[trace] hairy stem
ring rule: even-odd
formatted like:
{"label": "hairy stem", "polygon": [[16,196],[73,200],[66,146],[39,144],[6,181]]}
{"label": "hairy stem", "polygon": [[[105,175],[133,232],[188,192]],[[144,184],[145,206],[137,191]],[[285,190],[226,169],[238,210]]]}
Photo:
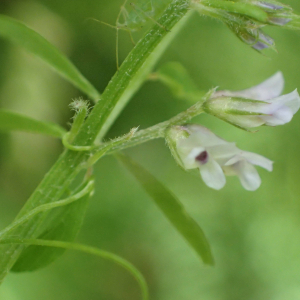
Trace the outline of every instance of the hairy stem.
{"label": "hairy stem", "polygon": [[[165,49],[177,32],[180,27],[184,22],[179,22],[188,12],[189,4],[189,0],[173,0],[162,16],[158,21],[159,24],[171,31],[171,32],[165,30],[160,26],[156,25],[148,31],[128,56],[103,93],[101,99],[95,106],[88,118],[80,130],[74,141],[74,145],[88,146],[92,145],[99,133],[103,136],[118,115],[129,99],[141,85]],[[71,150],[65,150],[26,203],[17,218],[20,218],[25,215],[30,211],[40,205],[57,201],[60,199],[68,187],[85,163],[90,154],[83,152],[75,152]],[[0,284],[18,258],[25,245],[3,245],[0,249]],[[38,228],[44,220],[46,213],[41,213],[25,224],[21,227],[14,230],[12,234],[21,238],[36,238]]]}
{"label": "hairy stem", "polygon": [[[132,138],[125,140],[125,139],[116,145],[111,147],[105,154],[110,154],[127,148],[135,146],[154,139],[161,138],[165,138],[165,133],[167,128],[174,125],[181,125],[186,123],[194,117],[203,113],[202,104],[203,106],[203,100],[198,102],[194,105],[185,111],[180,113],[176,116],[166,121],[160,123],[148,128],[141,130],[134,134]],[[114,143],[114,140],[103,144],[97,148],[93,150],[94,155],[95,154],[102,151],[106,148],[111,144]]]}

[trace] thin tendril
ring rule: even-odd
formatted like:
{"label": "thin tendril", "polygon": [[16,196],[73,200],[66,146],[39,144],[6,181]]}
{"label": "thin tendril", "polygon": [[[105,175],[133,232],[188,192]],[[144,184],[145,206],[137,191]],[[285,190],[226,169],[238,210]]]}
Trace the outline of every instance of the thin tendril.
{"label": "thin tendril", "polygon": [[71,243],[62,241],[57,241],[34,239],[5,239],[0,241],[0,244],[21,244],[43,246],[50,247],[61,248],[79,251],[89,254],[98,256],[105,259],[109,260],[117,264],[127,270],[135,279],[139,285],[141,289],[142,295],[142,300],[148,300],[149,298],[148,286],[144,277],[138,269],[126,260],[112,253],[93,247],[75,243]]}
{"label": "thin tendril", "polygon": [[74,195],[65,199],[52,203],[41,205],[32,210],[28,213],[8,226],[0,232],[0,240],[1,242],[1,237],[8,233],[12,231],[32,218],[39,213],[54,209],[55,208],[60,207],[71,204],[72,203],[80,199],[84,196],[88,194],[93,192],[94,188],[94,179],[90,179],[90,180],[82,190]]}

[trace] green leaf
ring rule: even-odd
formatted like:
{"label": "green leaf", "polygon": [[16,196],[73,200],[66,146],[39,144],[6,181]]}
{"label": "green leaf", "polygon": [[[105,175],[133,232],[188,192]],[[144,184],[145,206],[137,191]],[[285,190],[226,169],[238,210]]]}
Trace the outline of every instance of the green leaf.
{"label": "green leaf", "polygon": [[47,122],[36,120],[30,117],[24,115],[9,111],[0,109],[0,131],[20,131],[34,133],[47,135],[55,137],[62,138],[66,132],[66,130],[58,125],[54,123]]}
{"label": "green leaf", "polygon": [[0,36],[9,40],[23,47],[27,50],[40,58],[49,65],[62,76],[79,89],[96,101],[100,99],[100,95],[98,92],[92,85],[80,72],[60,51],[39,34],[22,23],[9,17],[0,14]]}
{"label": "green leaf", "polygon": [[171,223],[186,240],[189,244],[202,259],[205,264],[213,265],[214,261],[209,244],[202,230],[192,217],[190,217],[186,210],[176,197],[150,173],[131,159],[124,155],[119,155],[117,156],[124,165],[133,175],[151,197],[163,213]]}
{"label": "green leaf", "polygon": [[175,97],[194,103],[198,101],[203,97],[205,93],[200,91],[185,68],[181,64],[177,62],[169,62],[161,67],[157,72],[152,75],[153,80],[159,80],[165,84],[171,91]]}
{"label": "green leaf", "polygon": [[[55,203],[43,205],[49,208],[39,211],[40,212],[51,209],[50,213],[38,231],[42,232],[38,235],[38,239],[45,240],[51,240],[66,241],[70,242],[74,241],[78,233],[81,228],[91,193],[91,187],[93,190],[94,181],[90,181],[84,185],[84,188],[80,187],[80,192],[74,195],[73,200],[71,195],[71,197],[61,201],[69,202],[72,201],[71,204],[59,207],[54,210],[50,207],[55,205]],[[47,266],[61,256],[65,251],[65,249],[57,248],[50,248],[34,245],[25,249],[21,254],[12,269],[13,272],[18,272],[33,271]]]}

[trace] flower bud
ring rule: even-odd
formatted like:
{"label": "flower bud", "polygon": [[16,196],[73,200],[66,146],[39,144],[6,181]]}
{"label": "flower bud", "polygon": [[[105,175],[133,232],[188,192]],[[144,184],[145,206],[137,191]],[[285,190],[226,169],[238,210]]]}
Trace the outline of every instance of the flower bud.
{"label": "flower bud", "polygon": [[217,117],[225,121],[243,129],[257,127],[263,125],[273,126],[282,125],[290,122],[293,116],[300,109],[300,98],[298,92],[296,90],[289,94],[280,96],[284,86],[284,81],[282,73],[278,72],[272,77],[260,84],[252,88],[240,91],[220,91],[216,92],[204,103],[203,107],[204,111]]}
{"label": "flower bud", "polygon": [[295,15],[290,7],[279,2],[271,0],[264,1],[256,0],[237,0],[233,1],[215,0],[192,0],[192,6],[202,14],[208,15],[214,18],[217,18],[224,22],[237,36],[241,40],[255,49],[259,51],[266,48],[274,48],[275,45],[273,40],[260,29],[267,25],[284,26],[291,29],[299,28],[299,16]]}

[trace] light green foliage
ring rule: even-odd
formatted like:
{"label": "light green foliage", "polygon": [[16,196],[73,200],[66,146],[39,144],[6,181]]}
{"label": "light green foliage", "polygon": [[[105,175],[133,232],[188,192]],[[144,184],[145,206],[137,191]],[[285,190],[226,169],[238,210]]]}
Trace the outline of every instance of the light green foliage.
{"label": "light green foliage", "polygon": [[[18,271],[35,270],[46,265],[61,255],[65,249],[73,249],[95,254],[112,260],[131,271],[142,287],[144,299],[147,299],[147,287],[141,274],[127,262],[109,253],[86,246],[66,242],[74,239],[80,229],[90,194],[79,194],[87,187],[86,183],[68,197],[68,189],[81,169],[91,166],[104,155],[143,143],[155,138],[164,138],[167,127],[187,122],[202,112],[203,96],[185,69],[177,63],[168,64],[159,69],[155,76],[170,88],[174,96],[193,102],[200,101],[175,117],[144,130],[136,131],[112,140],[106,139],[100,146],[95,141],[98,135],[100,142],[134,94],[139,90],[170,43],[189,16],[189,1],[182,0],[166,1],[155,0],[128,2],[119,26],[127,26],[131,32],[145,25],[153,25],[128,56],[103,93],[101,98],[86,120],[86,112],[79,116],[77,126],[73,126],[70,133],[63,135],[66,131],[54,125],[49,126],[5,111],[3,116],[11,116],[10,120],[2,123],[5,130],[27,130],[66,138],[66,149],[30,198],[23,209],[1,238],[0,283],[11,269]],[[220,299],[259,299],[258,294],[265,296],[270,286],[266,284],[266,269],[270,272],[269,277],[274,279],[281,270],[269,266],[276,247],[270,247],[270,253],[264,253],[257,243],[260,237],[265,244],[267,238],[273,246],[284,234],[279,235],[274,231],[275,238],[269,235],[269,226],[272,222],[270,207],[280,213],[288,207],[286,194],[279,194],[287,187],[297,191],[297,187],[279,174],[269,185],[269,189],[251,196],[243,194],[234,187],[219,194],[212,193],[199,183],[173,172],[173,164],[157,151],[164,151],[155,145],[143,148],[142,155],[156,156],[153,166],[161,171],[171,189],[182,194],[188,193],[189,206],[194,208],[193,214],[206,229],[219,262],[215,270],[199,269],[189,252],[172,237],[164,237],[160,229],[160,217],[152,217],[151,206],[139,210],[138,203],[142,195],[126,195],[134,190],[126,181],[117,167],[111,167],[109,160],[103,160],[100,170],[98,188],[99,200],[94,205],[83,233],[85,238],[93,243],[102,243],[128,255],[128,246],[133,248],[132,257],[144,259],[140,264],[149,277],[157,294],[152,299]],[[201,29],[194,19],[192,24],[181,37],[182,41],[176,42],[166,58],[183,59],[199,73],[198,82],[207,90],[219,83],[242,85],[247,73],[256,74],[258,68],[265,75],[273,70],[263,59],[247,53],[236,46],[227,33],[212,23],[201,23]],[[176,197],[145,169],[122,157],[123,161],[176,229],[184,236],[188,243],[207,264],[213,263],[210,247],[200,227],[187,213]],[[0,16],[0,35],[22,46],[46,62],[92,99],[99,100],[99,94],[93,87],[61,53],[38,34],[19,22],[4,16]],[[208,15],[221,19],[242,39],[246,40],[252,25],[258,30],[271,12],[250,8],[251,1],[217,1],[211,1],[216,7]],[[285,134],[272,135],[268,132],[258,139],[257,146],[282,158],[280,172],[286,171],[283,164],[297,172],[296,151],[285,148],[296,136],[289,134],[289,141],[285,140]],[[140,101],[145,101],[138,112],[135,106],[126,112],[127,119],[142,120],[130,126],[121,118],[109,136],[118,136],[141,123],[141,127],[154,119],[149,108],[158,103],[160,92],[147,87],[154,95],[139,94]],[[75,0],[62,6],[54,1],[43,1],[53,10],[57,9],[61,15],[71,15],[70,10],[77,5],[78,15],[71,16],[76,24],[93,14],[92,8],[85,16],[82,2]],[[89,47],[98,56],[97,62],[108,64],[109,60],[97,47],[98,35],[92,39],[83,29],[76,41],[82,48]],[[84,297],[90,299],[107,298],[107,291],[111,290],[110,285],[99,292],[97,279],[94,290],[88,288],[93,284],[87,274]],[[283,269],[290,253],[297,257],[297,249],[292,253],[294,235],[287,243],[291,247],[282,249],[284,258]],[[241,137],[244,132],[236,131],[225,124],[219,128],[224,135]],[[90,51],[85,53],[75,47],[74,52],[79,63],[90,57]],[[157,115],[164,117],[173,111],[162,103],[160,111],[156,111]],[[297,28],[300,19],[295,15],[290,15],[294,18],[284,27]],[[93,82],[98,81],[101,68],[92,66],[94,77]],[[289,59],[297,61],[299,51],[291,51]],[[172,106],[176,112],[183,110],[182,105],[173,102]],[[255,214],[261,218],[249,229]],[[271,296],[291,299],[277,295],[277,284]],[[165,287],[156,282],[161,279],[169,283]],[[155,244],[151,240],[151,230],[155,231]],[[99,273],[106,280],[105,266]],[[149,267],[152,261],[158,264],[158,269]],[[98,2],[99,7],[106,8],[107,2]],[[290,131],[297,136],[298,128],[296,122],[295,128]],[[92,265],[88,272],[96,279]],[[279,64],[282,69],[294,67],[284,64]],[[242,25],[245,20],[250,27],[245,29]],[[67,297],[73,300],[74,296],[66,291]],[[128,223],[130,234],[124,234]],[[185,284],[189,290],[188,296],[183,288]],[[128,296],[127,287],[122,299]],[[114,60],[114,55],[110,55],[110,63]],[[31,290],[39,288],[33,283]],[[106,44],[100,45],[109,52]],[[297,74],[295,62],[294,81]],[[193,44],[189,47],[187,42],[192,40]],[[286,225],[286,219],[278,223]],[[253,41],[260,40],[256,34]],[[141,229],[143,238],[138,237]],[[78,261],[72,261],[74,268]],[[63,278],[71,282],[73,278]],[[119,299],[114,294],[111,299]],[[287,142],[281,145],[278,140]],[[254,212],[251,220],[251,207]],[[163,13],[170,3],[170,8]],[[168,254],[171,247],[173,252]]]}
{"label": "light green foliage", "polygon": [[48,122],[40,121],[34,119],[24,115],[9,111],[5,110],[0,110],[0,131],[20,131],[33,133],[47,135],[55,137],[62,138],[66,131],[65,129],[56,124]]}
{"label": "light green foliage", "polygon": [[[129,98],[140,86],[147,77],[152,68],[176,32],[176,27],[171,35],[167,36],[168,32],[161,27],[156,25],[132,51],[122,65],[120,69],[112,79],[102,95],[101,100],[96,105],[87,119],[81,128],[74,141],[75,145],[84,146],[91,146],[96,138],[103,127],[109,128],[106,123],[110,124],[116,118],[122,107]],[[85,164],[90,154],[83,152],[76,152],[69,150],[64,152],[33,194],[18,216],[21,217],[40,204],[47,202],[54,202],[59,200],[75,177]],[[174,0],[159,21],[161,25],[172,29],[188,12],[189,4],[184,0]],[[0,262],[0,281],[2,281],[23,250],[22,246],[14,245],[9,245],[1,249],[2,259]],[[14,230],[13,234],[21,235],[23,238],[36,237],[40,227],[44,220],[43,216],[36,216],[33,220],[28,222],[20,229]],[[117,108],[117,113],[114,112],[114,108]]]}
{"label": "light green foliage", "polygon": [[57,72],[75,86],[85,93],[95,101],[99,100],[100,95],[94,87],[89,82],[78,70],[62,53],[39,34],[20,22],[6,16],[0,14],[0,36],[13,42],[20,46],[24,47],[27,50],[40,58],[52,67]]}

